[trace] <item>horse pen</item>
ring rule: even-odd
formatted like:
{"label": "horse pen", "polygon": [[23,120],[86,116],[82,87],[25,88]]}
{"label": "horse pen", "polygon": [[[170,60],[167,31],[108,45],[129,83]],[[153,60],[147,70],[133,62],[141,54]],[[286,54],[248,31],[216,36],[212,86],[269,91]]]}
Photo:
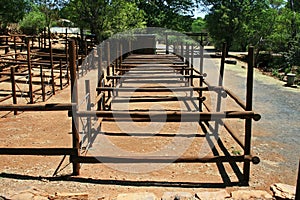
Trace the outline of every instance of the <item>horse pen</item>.
{"label": "horse pen", "polygon": [[[170,44],[166,42],[165,52],[159,52],[155,45],[151,48],[146,48],[145,52],[137,52],[132,41],[113,39],[92,49],[89,55],[79,62],[78,47],[75,40],[69,39],[66,48],[58,53],[54,53],[50,42],[46,52],[35,52],[29,49],[32,45],[27,39],[27,52],[19,55],[25,56],[26,61],[13,58],[2,61],[14,65],[1,72],[1,83],[7,84],[6,89],[13,91],[3,98],[27,97],[28,104],[18,102],[14,100],[12,104],[0,104],[0,112],[64,112],[70,119],[70,144],[64,147],[46,146],[39,147],[21,146],[0,147],[0,154],[10,156],[14,155],[25,156],[64,156],[55,171],[59,172],[66,157],[70,157],[68,163],[72,165],[67,180],[75,180],[79,177],[95,173],[94,182],[102,180],[106,183],[115,182],[120,184],[139,185],[190,187],[212,187],[245,186],[249,185],[251,163],[256,164],[260,162],[259,158],[252,153],[251,143],[252,129],[252,120],[257,121],[261,118],[259,114],[252,110],[254,49],[250,46],[248,56],[246,102],[242,100],[233,92],[223,85],[226,49],[226,44],[223,45],[220,70],[218,74],[213,74],[218,81],[217,85],[210,84],[205,78],[211,74],[206,74],[203,69],[203,47],[196,49],[193,45],[181,43]],[[148,173],[170,167],[179,166],[184,167],[176,170],[191,169],[200,176],[188,181],[173,181],[165,177],[156,179],[134,181],[121,179],[109,180],[100,164],[102,173],[92,172],[98,168],[96,163],[101,163],[119,172]],[[58,88],[62,89],[70,85],[70,94],[71,100],[63,102],[43,103],[46,99],[47,94],[54,95]],[[220,177],[214,180],[203,178],[204,174],[213,169]],[[237,130],[230,125],[236,121],[243,124],[243,128]],[[196,55],[200,57],[199,71],[194,65],[193,60]],[[25,91],[21,91],[15,86],[22,83],[29,88]],[[230,101],[234,105],[226,109],[222,106],[225,101]],[[230,146],[234,142],[237,149],[235,152],[231,151]],[[184,180],[185,172],[179,175]],[[44,88],[49,83],[48,92]]]}

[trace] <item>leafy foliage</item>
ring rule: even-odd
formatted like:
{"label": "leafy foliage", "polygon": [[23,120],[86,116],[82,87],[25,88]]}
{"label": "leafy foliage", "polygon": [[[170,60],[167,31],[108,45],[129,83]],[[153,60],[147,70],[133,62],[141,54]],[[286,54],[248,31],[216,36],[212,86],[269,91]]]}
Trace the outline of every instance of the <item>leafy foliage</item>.
{"label": "leafy foliage", "polygon": [[27,2],[24,0],[1,0],[0,3],[0,28],[4,28],[10,23],[15,23],[22,19],[26,11],[27,8],[28,10],[28,2]]}
{"label": "leafy foliage", "polygon": [[157,27],[166,28],[179,31],[190,31],[193,20],[192,18],[194,10],[197,6],[196,2],[192,0],[147,0],[149,1],[141,0],[136,0],[136,3],[139,9],[143,10],[146,14],[147,19],[146,19],[148,27]]}
{"label": "leafy foliage", "polygon": [[144,15],[143,11],[139,10],[134,2],[125,1],[119,0],[71,0],[67,7],[64,10],[67,14],[66,18],[68,18],[81,28],[89,28],[92,33],[96,34],[99,41],[100,41],[108,37],[114,33],[119,32],[125,30],[129,28],[138,28],[144,26]]}
{"label": "leafy foliage", "polygon": [[198,18],[194,20],[191,26],[192,32],[204,32],[206,28],[206,24],[205,20],[200,17],[198,17]]}
{"label": "leafy foliage", "polygon": [[38,10],[33,10],[25,15],[23,19],[19,24],[22,31],[26,34],[36,34],[42,31],[44,27],[46,27],[46,15]]}

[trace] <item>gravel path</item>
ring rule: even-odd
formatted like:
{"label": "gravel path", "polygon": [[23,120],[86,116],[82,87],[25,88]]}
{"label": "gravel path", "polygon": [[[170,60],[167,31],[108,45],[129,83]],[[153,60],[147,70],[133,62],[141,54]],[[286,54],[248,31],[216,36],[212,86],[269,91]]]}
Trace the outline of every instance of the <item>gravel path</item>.
{"label": "gravel path", "polygon": [[[254,94],[253,109],[262,115],[262,119],[258,122],[254,122],[253,139],[253,147],[255,151],[260,157],[262,161],[258,166],[263,169],[261,171],[267,175],[275,176],[280,181],[288,184],[295,185],[297,178],[297,173],[300,154],[300,138],[299,134],[300,126],[300,109],[299,104],[300,88],[294,88],[284,87],[285,83],[263,74],[258,70],[256,69],[254,73]],[[225,85],[241,98],[245,99],[247,64],[242,62],[238,61],[237,65],[232,65],[226,64],[224,81]],[[211,76],[216,73],[217,75],[220,64],[220,59],[211,59],[205,59],[204,72],[210,75],[206,78],[211,82],[217,81],[216,76]],[[198,66],[199,60],[197,58],[194,65]]]}

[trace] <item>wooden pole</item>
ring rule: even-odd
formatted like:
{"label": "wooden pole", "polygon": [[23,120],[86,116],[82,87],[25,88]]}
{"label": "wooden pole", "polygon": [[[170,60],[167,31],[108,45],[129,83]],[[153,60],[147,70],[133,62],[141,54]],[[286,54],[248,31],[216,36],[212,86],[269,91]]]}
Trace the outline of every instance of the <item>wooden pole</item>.
{"label": "wooden pole", "polygon": [[40,65],[40,71],[41,83],[42,95],[42,99],[44,103],[46,100],[45,86],[44,81],[44,80],[43,65]]}
{"label": "wooden pole", "polygon": [[41,39],[39,35],[38,37],[38,47],[40,50],[41,46]]}
{"label": "wooden pole", "polygon": [[[200,44],[200,74],[203,75],[204,73],[203,69],[204,59],[204,46],[203,48],[202,44]],[[203,97],[203,93],[201,90],[199,93],[199,111],[203,111],[202,104],[203,103],[201,99],[202,95]],[[204,79],[204,77],[200,77],[199,86],[202,87],[203,87]]]}
{"label": "wooden pole", "polygon": [[44,41],[44,47],[46,50],[46,27],[44,27],[44,35],[43,33],[44,39],[43,37]]}
{"label": "wooden pole", "polygon": [[194,44],[192,44],[191,49],[191,68],[192,68],[191,72],[190,85],[193,86],[193,73],[194,69],[193,71],[194,67]]}
{"label": "wooden pole", "polygon": [[59,67],[60,71],[60,88],[62,91],[63,87],[63,79],[62,66],[62,60],[60,59]]}
{"label": "wooden pole", "polygon": [[[107,42],[107,63],[106,76],[110,76],[110,64],[111,66],[110,59],[111,59],[110,56],[110,44],[111,43]],[[108,99],[112,98],[111,97],[111,92],[108,92]]]}
{"label": "wooden pole", "polygon": [[52,46],[51,41],[49,44],[50,58],[51,75],[52,82],[51,80],[52,88],[52,92],[54,96],[55,94],[55,81],[54,70],[53,57]]}
{"label": "wooden pole", "polygon": [[[186,58],[186,62],[188,69],[190,66],[190,51],[189,46],[190,48],[189,44],[186,44],[186,55],[185,53]],[[185,69],[184,75],[188,75],[189,74],[187,69],[186,71]]]}
{"label": "wooden pole", "polygon": [[17,51],[16,40],[16,36],[12,37],[14,38],[14,47],[15,55],[15,59],[17,59]]}
{"label": "wooden pole", "polygon": [[120,60],[119,64],[118,69],[120,69],[122,65],[121,65],[123,61],[123,46],[121,42],[120,44]]}
{"label": "wooden pole", "polygon": [[180,52],[180,54],[183,59],[184,55],[184,46],[182,41],[180,45],[181,45]]}
{"label": "wooden pole", "polygon": [[[248,52],[248,64],[247,77],[246,106],[246,111],[251,111],[252,109],[253,89],[253,77],[254,57],[254,47],[249,47]],[[250,119],[246,119],[245,122],[245,142],[244,155],[250,155],[251,153],[251,145],[252,125],[252,120]],[[247,185],[249,184],[250,176],[250,162],[246,161],[245,160],[243,168],[244,178],[244,184]]]}
{"label": "wooden pole", "polygon": [[203,48],[202,44],[200,44],[200,72],[203,76],[203,71],[204,57],[204,46]]}
{"label": "wooden pole", "polygon": [[[91,99],[90,84],[90,80],[85,80],[85,84],[86,98],[87,98],[86,101],[86,107],[87,111],[91,111]],[[91,129],[92,131],[91,122],[91,118],[89,115],[87,118],[87,130],[88,142],[92,141],[91,140]]]}
{"label": "wooden pole", "polygon": [[30,40],[28,37],[27,44],[27,56],[28,72],[28,80],[29,92],[30,102],[28,103],[33,104],[33,93],[32,78],[31,67],[32,69],[31,64],[31,55],[30,44]]}
{"label": "wooden pole", "polygon": [[[76,53],[75,42],[76,41],[72,40],[69,42],[69,46],[70,56],[69,54],[70,59],[69,66],[70,64],[71,84],[71,102],[75,104],[75,106],[73,106],[73,112],[78,112],[77,111],[78,98],[78,94],[76,82],[77,77],[76,72]],[[78,123],[78,119],[75,115],[75,113],[72,116],[72,145],[76,153],[74,156],[75,158],[79,156],[79,150],[80,146],[79,139],[79,134],[77,128]],[[77,162],[72,162],[73,166],[73,175],[79,175],[80,173],[80,164]]]}
{"label": "wooden pole", "polygon": [[[221,67],[220,65],[219,77],[218,86],[223,86],[224,72],[225,65],[226,53],[227,44],[224,41],[223,45],[222,50]],[[221,104],[222,96],[220,92],[218,92],[217,103],[216,110],[218,113],[221,109]]]}
{"label": "wooden pole", "polygon": [[[10,68],[11,72],[11,76],[12,92],[13,104],[17,104],[16,90],[15,75],[15,68],[13,67]],[[14,111],[14,115],[17,115],[17,111]]]}
{"label": "wooden pole", "polygon": [[[97,82],[98,80],[97,85],[98,87],[102,87],[103,72],[102,65],[103,60],[102,59],[102,46],[100,45],[99,44],[97,49],[98,57],[98,77]],[[98,101],[97,104],[97,110],[101,110],[101,101]],[[101,92],[102,91],[97,91],[97,96],[99,96]]]}
{"label": "wooden pole", "polygon": [[168,34],[167,32],[165,37],[166,39],[166,54],[169,54],[169,45],[168,38]]}

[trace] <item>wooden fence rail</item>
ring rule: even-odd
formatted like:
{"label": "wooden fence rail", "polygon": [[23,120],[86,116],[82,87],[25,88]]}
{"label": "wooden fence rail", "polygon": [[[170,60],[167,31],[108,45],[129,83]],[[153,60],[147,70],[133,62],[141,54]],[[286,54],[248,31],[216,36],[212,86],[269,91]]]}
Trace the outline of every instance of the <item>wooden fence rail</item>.
{"label": "wooden fence rail", "polygon": [[[122,45],[118,44],[118,49],[113,49],[109,42],[94,49],[96,66],[83,68],[89,70],[97,69],[97,74],[96,101],[91,104],[91,97],[90,82],[85,80],[85,94],[86,106],[85,110],[79,110],[78,88],[77,81],[79,72],[77,62],[77,55],[76,42],[72,39],[69,43],[68,65],[71,81],[71,103],[60,104],[30,105],[0,105],[0,111],[64,111],[68,112],[68,116],[72,118],[72,148],[0,148],[0,154],[11,155],[70,155],[70,160],[73,166],[73,175],[80,175],[80,163],[168,163],[172,162],[179,163],[204,163],[243,162],[243,180],[240,181],[246,185],[249,183],[250,173],[250,163],[259,164],[259,158],[253,155],[251,151],[252,120],[258,121],[262,117],[252,110],[253,82],[253,48],[249,47],[249,56],[247,82],[246,102],[244,102],[232,92],[223,86],[224,62],[226,53],[224,44],[219,77],[219,82],[217,86],[212,86],[204,80],[203,66],[200,66],[200,71],[194,69],[194,57],[193,46],[186,45],[185,52],[180,48],[175,45],[174,52],[180,52],[181,56],[170,55],[170,49],[167,41],[166,52],[166,57],[159,55],[135,55],[128,53],[124,57]],[[162,157],[135,157],[83,156],[80,151],[81,145],[79,129],[79,118],[87,117],[86,124],[87,134],[90,134],[92,128],[91,123],[92,117],[100,118],[100,122],[107,120],[121,120],[161,122],[164,119],[172,122],[191,121],[199,123],[213,121],[215,125],[215,130],[219,126],[223,124],[232,137],[243,148],[243,155],[237,156],[228,155],[222,156],[209,156],[201,158],[191,157],[183,157],[179,158],[160,156]],[[188,98],[199,100],[198,110],[194,112],[175,111],[155,112],[150,113],[145,111],[134,111],[130,110],[127,112],[112,110],[112,104],[120,92],[131,92],[129,91],[144,92],[156,92],[185,91],[190,92]],[[177,79],[179,77],[187,79],[187,85],[183,86],[166,88],[162,87],[142,87],[138,88],[122,86],[122,79],[140,79],[138,75],[128,76],[122,72],[151,72],[152,69],[154,74],[157,71],[163,70],[176,73],[176,69],[180,71],[182,75],[160,75],[156,77]],[[244,142],[240,138],[240,132],[239,134],[229,126],[227,121],[222,120],[227,118],[234,119],[241,119],[245,121],[245,131]],[[221,104],[222,98],[231,97],[243,111],[229,110],[221,111]],[[204,92],[213,91],[217,94],[217,103],[216,110],[212,110],[205,102]],[[174,96],[160,98],[166,100],[174,100]],[[110,60],[112,54],[117,55],[115,60]],[[202,46],[200,49],[200,55],[204,55]],[[145,68],[143,63],[153,66]],[[145,96],[141,100],[141,102],[150,97]],[[174,63],[170,63],[170,59],[174,59]],[[193,97],[195,91],[197,98]],[[159,101],[159,97],[157,95],[155,98]],[[51,67],[53,73],[53,62]],[[195,86],[197,80],[199,85]],[[29,59],[28,67],[31,64]],[[94,62],[91,59],[87,62]],[[204,65],[201,60],[200,65]],[[159,68],[157,64],[162,64]]]}

